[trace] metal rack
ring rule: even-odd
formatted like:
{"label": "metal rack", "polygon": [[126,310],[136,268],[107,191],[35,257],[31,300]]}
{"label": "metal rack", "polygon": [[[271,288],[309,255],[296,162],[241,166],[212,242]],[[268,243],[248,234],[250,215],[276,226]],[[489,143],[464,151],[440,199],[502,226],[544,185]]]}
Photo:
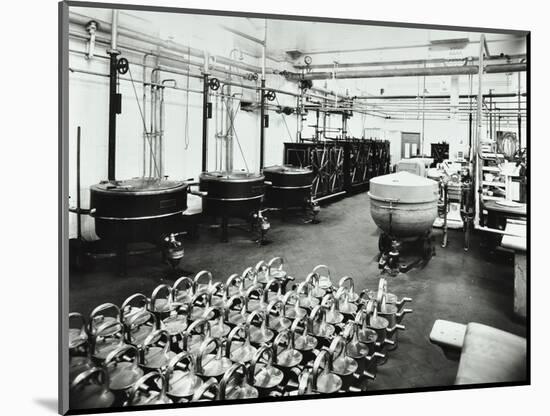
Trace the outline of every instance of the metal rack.
{"label": "metal rack", "polygon": [[312,191],[313,197],[317,200],[348,193],[367,190],[370,178],[389,173],[390,164],[389,141],[352,139],[345,140],[292,143],[285,143],[284,158],[284,163],[299,166],[311,166],[315,174]]}

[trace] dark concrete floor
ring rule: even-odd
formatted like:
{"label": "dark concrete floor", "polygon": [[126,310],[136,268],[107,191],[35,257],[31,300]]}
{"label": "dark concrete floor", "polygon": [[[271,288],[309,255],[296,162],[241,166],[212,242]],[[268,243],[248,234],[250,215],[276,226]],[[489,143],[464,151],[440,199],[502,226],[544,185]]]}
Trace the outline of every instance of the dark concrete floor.
{"label": "dark concrete floor", "polygon": [[[429,334],[435,319],[444,319],[464,323],[475,321],[524,336],[527,328],[513,317],[513,266],[510,261],[491,259],[479,248],[479,236],[473,236],[470,250],[465,253],[462,247],[462,231],[449,230],[449,245],[444,249],[440,247],[440,231],[435,231],[436,254],[425,268],[414,270],[389,280],[389,290],[400,296],[412,296],[414,313],[407,315],[403,321],[407,329],[399,334],[399,348],[391,352],[388,362],[379,368],[377,380],[370,385],[370,390],[449,385],[453,384],[459,362],[446,358],[441,349],[429,342]],[[220,243],[218,234],[207,229],[201,229],[199,240],[185,243],[185,257],[180,267],[190,274],[206,269],[213,273],[215,280],[225,280],[231,273],[238,273],[262,259],[268,260],[276,256],[284,256],[287,270],[300,281],[318,264],[327,264],[331,269],[333,283],[345,275],[353,276],[357,292],[367,287],[376,289],[379,273],[376,261],[378,250],[378,231],[370,216],[368,195],[362,193],[324,206],[319,217],[321,224],[303,224],[298,218],[282,222],[274,212],[269,216],[272,227],[268,234],[271,244],[259,246],[250,241],[249,235],[237,230],[230,230],[230,243]],[[161,282],[172,282],[175,276],[169,274],[169,268],[159,262],[160,254],[130,259],[127,277],[117,276],[112,263],[104,262],[87,274],[72,273],[70,281],[70,310],[88,314],[94,306],[104,302],[121,304],[126,297],[135,292],[149,294]]]}

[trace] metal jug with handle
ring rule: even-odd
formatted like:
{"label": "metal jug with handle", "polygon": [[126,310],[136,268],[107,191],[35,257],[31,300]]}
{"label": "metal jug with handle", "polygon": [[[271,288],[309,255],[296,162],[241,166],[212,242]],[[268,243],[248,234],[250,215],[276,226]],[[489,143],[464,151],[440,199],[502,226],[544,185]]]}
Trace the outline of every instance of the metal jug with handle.
{"label": "metal jug with handle", "polygon": [[105,369],[98,367],[93,367],[79,374],[70,384],[69,399],[70,409],[102,409],[111,407],[115,401],[115,397],[109,388],[109,378]]}
{"label": "metal jug with handle", "polygon": [[189,401],[195,393],[203,384],[202,378],[197,375],[195,371],[195,357],[191,354],[185,351],[176,355],[169,363],[165,373],[167,384],[167,394],[174,402]]}
{"label": "metal jug with handle", "polygon": [[235,363],[226,371],[219,384],[219,391],[218,400],[228,400],[243,399],[258,398],[259,396],[258,390],[253,386],[248,383],[247,370],[243,363]]}

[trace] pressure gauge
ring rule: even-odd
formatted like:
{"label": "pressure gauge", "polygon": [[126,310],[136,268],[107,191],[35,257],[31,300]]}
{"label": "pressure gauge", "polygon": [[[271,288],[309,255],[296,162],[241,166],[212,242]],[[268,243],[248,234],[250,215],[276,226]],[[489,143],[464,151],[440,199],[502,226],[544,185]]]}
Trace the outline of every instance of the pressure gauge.
{"label": "pressure gauge", "polygon": [[305,64],[309,66],[312,62],[312,60],[311,56],[308,55],[304,57],[304,60]]}

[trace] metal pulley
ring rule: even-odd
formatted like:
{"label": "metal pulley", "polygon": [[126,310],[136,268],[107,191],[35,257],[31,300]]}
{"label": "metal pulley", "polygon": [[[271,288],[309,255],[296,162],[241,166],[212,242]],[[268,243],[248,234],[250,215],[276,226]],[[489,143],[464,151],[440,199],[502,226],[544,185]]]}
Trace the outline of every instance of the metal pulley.
{"label": "metal pulley", "polygon": [[165,375],[158,371],[153,371],[140,378],[133,386],[129,393],[129,398],[125,405],[129,406],[150,405],[170,404],[174,402],[167,396],[167,383]]}
{"label": "metal pulley", "polygon": [[95,367],[81,373],[74,379],[70,385],[70,400],[69,404],[71,409],[94,409],[108,408],[112,406],[115,400],[115,395],[109,390],[109,378],[107,373],[103,368]]}
{"label": "metal pulley", "polygon": [[203,384],[202,378],[197,375],[195,371],[195,357],[191,354],[184,351],[172,358],[166,370],[167,390],[167,395],[175,402],[179,402],[183,399],[188,400],[192,398],[192,397]]}

